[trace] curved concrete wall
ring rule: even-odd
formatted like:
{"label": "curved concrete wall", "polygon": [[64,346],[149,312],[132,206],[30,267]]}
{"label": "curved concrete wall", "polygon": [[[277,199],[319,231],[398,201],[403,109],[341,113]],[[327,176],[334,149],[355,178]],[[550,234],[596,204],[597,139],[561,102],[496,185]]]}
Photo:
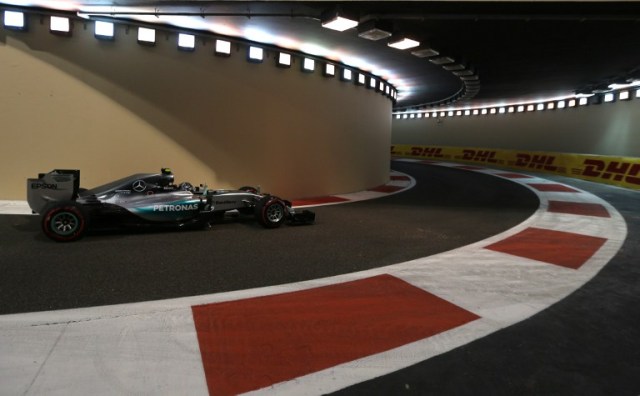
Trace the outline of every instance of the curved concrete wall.
{"label": "curved concrete wall", "polygon": [[633,157],[640,157],[640,99],[562,109],[538,111],[521,113],[413,119],[394,119],[392,125],[392,143],[398,144],[475,147],[550,152],[591,154]]}
{"label": "curved concrete wall", "polygon": [[274,52],[267,51],[268,58],[261,64],[246,62],[246,44],[234,43],[229,58],[213,56],[213,38],[198,36],[195,52],[177,51],[177,32],[158,31],[154,48],[137,44],[137,27],[117,24],[114,42],[97,40],[93,35],[93,22],[76,20],[71,38],[49,34],[47,17],[32,16],[28,32],[0,30],[0,112],[1,131],[0,160],[5,179],[0,190],[0,199],[25,199],[25,179],[55,168],[81,168],[83,187],[89,187],[136,172],[156,172],[162,167],[172,167],[178,181],[205,182],[214,188],[236,188],[242,185],[260,185],[263,190],[289,198],[298,198],[356,191],[380,185],[388,181],[392,102],[380,93],[333,78],[322,77],[320,69],[313,73],[301,73],[299,57],[289,70],[275,67]]}

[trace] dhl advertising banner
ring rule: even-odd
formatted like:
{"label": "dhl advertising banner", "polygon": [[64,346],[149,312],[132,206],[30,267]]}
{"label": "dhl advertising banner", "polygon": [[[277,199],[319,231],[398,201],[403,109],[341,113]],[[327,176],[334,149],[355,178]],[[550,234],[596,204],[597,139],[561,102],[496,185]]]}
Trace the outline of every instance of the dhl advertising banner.
{"label": "dhl advertising banner", "polygon": [[640,158],[634,157],[620,157],[577,154],[539,152],[477,148],[404,145],[393,145],[390,152],[393,157],[411,158],[440,161],[458,161],[496,167],[502,167],[530,171],[551,173],[640,190]]}

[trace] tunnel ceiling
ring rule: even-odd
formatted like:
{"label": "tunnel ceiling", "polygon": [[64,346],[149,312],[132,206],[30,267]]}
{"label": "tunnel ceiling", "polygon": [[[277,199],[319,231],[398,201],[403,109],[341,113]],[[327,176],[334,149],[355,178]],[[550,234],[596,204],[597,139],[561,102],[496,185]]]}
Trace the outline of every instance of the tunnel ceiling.
{"label": "tunnel ceiling", "polygon": [[[640,1],[617,2],[485,1],[411,1],[288,2],[268,1],[255,2],[225,1],[74,0],[76,1],[31,1],[34,6],[79,12],[92,18],[109,17],[185,27],[260,41],[322,56],[370,71],[387,79],[399,88],[400,96],[396,104],[397,109],[449,103],[478,106],[508,102],[531,101],[606,89],[610,83],[621,83],[640,78]],[[419,47],[403,50],[388,47],[389,37],[374,41],[359,37],[359,32],[375,24],[377,28],[397,36],[405,36],[421,43]],[[321,27],[321,20],[336,9],[342,15],[359,21],[359,27],[340,32]],[[431,57],[418,57],[411,52],[424,49],[435,50],[423,54]]]}

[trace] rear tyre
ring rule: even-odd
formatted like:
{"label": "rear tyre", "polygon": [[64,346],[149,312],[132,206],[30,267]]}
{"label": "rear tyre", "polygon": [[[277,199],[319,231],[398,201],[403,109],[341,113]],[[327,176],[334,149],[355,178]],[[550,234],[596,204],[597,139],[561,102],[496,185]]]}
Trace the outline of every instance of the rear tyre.
{"label": "rear tyre", "polygon": [[70,242],[75,241],[83,237],[88,226],[88,218],[82,206],[72,201],[67,202],[61,202],[53,204],[47,207],[43,213],[41,224],[44,234],[51,239],[58,242]]}
{"label": "rear tyre", "polygon": [[264,196],[257,204],[255,208],[255,214],[259,223],[266,228],[276,228],[282,225],[286,218],[287,208],[285,204],[281,199],[271,196]]}

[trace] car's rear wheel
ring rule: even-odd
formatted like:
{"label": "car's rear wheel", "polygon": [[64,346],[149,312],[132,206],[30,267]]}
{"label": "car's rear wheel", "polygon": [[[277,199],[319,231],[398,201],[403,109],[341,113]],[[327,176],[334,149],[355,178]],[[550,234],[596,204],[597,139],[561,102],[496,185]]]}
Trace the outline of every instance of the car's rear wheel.
{"label": "car's rear wheel", "polygon": [[43,231],[47,237],[58,242],[69,242],[77,240],[83,237],[88,226],[88,218],[85,212],[80,205],[72,201],[67,202],[62,202],[53,204],[47,207],[43,213],[41,225]]}
{"label": "car's rear wheel", "polygon": [[284,202],[279,198],[271,196],[264,196],[257,204],[255,208],[255,214],[259,223],[267,228],[276,228],[282,225],[286,218],[287,208]]}

